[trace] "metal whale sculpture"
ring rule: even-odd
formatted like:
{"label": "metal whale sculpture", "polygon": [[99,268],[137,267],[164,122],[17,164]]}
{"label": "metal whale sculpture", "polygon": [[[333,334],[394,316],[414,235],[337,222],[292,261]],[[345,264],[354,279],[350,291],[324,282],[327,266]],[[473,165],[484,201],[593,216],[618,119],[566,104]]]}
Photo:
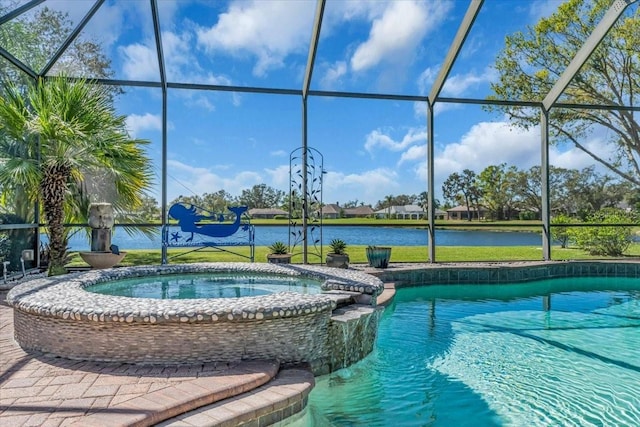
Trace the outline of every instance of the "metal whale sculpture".
{"label": "metal whale sculpture", "polygon": [[235,214],[236,216],[234,223],[224,224],[198,224],[198,222],[206,219],[222,221],[223,219],[221,214],[219,218],[217,215],[210,216],[198,214],[198,210],[205,211],[197,206],[180,203],[176,203],[170,208],[168,213],[170,217],[177,220],[182,231],[191,233],[191,237],[186,241],[192,241],[195,232],[196,233],[212,237],[225,237],[230,236],[237,232],[241,224],[241,215],[248,210],[248,206],[230,207],[227,209]]}

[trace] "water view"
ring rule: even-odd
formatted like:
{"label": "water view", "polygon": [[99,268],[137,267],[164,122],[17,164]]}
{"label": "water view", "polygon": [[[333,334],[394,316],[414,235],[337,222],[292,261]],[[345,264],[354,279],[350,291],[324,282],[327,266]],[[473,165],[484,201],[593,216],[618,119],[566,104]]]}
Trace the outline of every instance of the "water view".
{"label": "water view", "polygon": [[[340,238],[350,245],[424,246],[428,243],[427,231],[422,229],[395,227],[349,226],[324,226],[322,230],[322,241],[326,246],[333,238]],[[436,230],[436,241],[438,245],[445,246],[530,246],[541,245],[541,234],[530,232],[467,231],[457,230]],[[122,229],[116,227],[111,241],[123,249],[161,249],[160,227],[151,238],[141,234],[130,236]],[[255,239],[256,246],[267,246],[278,240],[288,242],[288,226],[256,226]],[[82,232],[78,232],[70,238],[70,251],[89,250],[90,245],[87,235]],[[312,238],[321,238],[317,231]],[[42,240],[46,242],[46,235]]]}

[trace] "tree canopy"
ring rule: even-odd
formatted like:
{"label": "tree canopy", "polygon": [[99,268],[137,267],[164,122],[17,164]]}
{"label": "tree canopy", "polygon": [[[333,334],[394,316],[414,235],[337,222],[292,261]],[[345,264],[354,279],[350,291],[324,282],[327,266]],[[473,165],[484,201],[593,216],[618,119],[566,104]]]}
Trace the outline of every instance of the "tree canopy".
{"label": "tree canopy", "polygon": [[[560,5],[556,12],[523,32],[517,32],[506,37],[505,47],[498,56],[495,67],[499,74],[499,80],[492,84],[492,99],[532,101],[541,101],[550,90],[611,5],[611,0],[569,0]],[[636,7],[631,13],[622,16],[568,85],[560,99],[563,103],[615,107],[637,106],[640,100],[640,8]],[[571,144],[628,181],[640,186],[640,132],[639,115],[628,109],[566,108],[553,107],[549,113],[550,140],[555,144]],[[518,126],[528,129],[540,124],[540,112],[536,108],[513,106],[493,106],[488,108],[503,111]],[[602,140],[597,149],[587,143],[590,137]],[[601,149],[604,143],[608,149]]]}
{"label": "tree canopy", "polygon": [[[66,232],[63,225],[66,216],[79,217],[86,213],[90,202],[111,202],[117,210],[138,209],[142,203],[141,197],[150,186],[152,179],[150,163],[142,147],[149,141],[130,138],[126,130],[126,117],[116,114],[108,88],[81,80],[71,81],[63,76],[30,83],[26,89],[8,83],[0,100],[0,187],[33,203],[37,200],[41,201],[48,228],[51,253],[49,272],[55,274],[62,272],[66,251]],[[100,194],[91,192],[90,188],[100,190]],[[107,195],[107,199],[93,200]]]}

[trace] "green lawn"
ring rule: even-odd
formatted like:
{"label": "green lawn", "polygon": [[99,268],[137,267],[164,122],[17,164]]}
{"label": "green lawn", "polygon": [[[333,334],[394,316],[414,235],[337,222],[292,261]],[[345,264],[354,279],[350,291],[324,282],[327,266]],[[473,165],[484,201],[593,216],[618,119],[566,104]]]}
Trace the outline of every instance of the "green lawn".
{"label": "green lawn", "polygon": [[[437,262],[498,261],[537,261],[542,260],[542,247],[528,246],[518,246],[496,247],[439,246],[436,250],[436,258]],[[219,262],[234,261],[248,261],[240,256],[223,252],[192,252],[178,257],[174,255],[182,254],[185,250],[175,249],[169,249],[170,263],[187,263],[215,261]],[[392,250],[391,262],[427,262],[427,246],[395,246]],[[161,264],[161,250],[129,250],[121,265],[132,265]],[[563,249],[559,247],[552,247],[552,260],[604,259],[600,256],[591,256],[581,250],[574,248]],[[348,246],[347,252],[350,256],[350,263],[367,263],[365,245],[361,246]],[[628,250],[624,259],[640,259],[640,244],[633,244]],[[266,256],[269,251],[266,246],[256,247],[255,262],[266,262]],[[72,259],[70,267],[86,266],[77,253],[71,253]],[[231,248],[236,252],[248,255],[250,250],[246,247]],[[302,255],[294,255],[292,262],[302,263]],[[309,256],[309,263],[320,263],[319,257]],[[329,247],[324,247],[326,253]]]}

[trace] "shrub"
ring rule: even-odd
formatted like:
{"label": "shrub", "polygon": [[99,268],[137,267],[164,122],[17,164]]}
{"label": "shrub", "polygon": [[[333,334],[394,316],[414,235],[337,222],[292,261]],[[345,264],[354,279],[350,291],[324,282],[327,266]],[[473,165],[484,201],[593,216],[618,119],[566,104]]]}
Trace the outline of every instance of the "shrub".
{"label": "shrub", "polygon": [[550,230],[552,238],[560,243],[562,248],[566,248],[570,239],[569,228],[565,226],[555,226],[555,224],[566,224],[570,223],[575,222],[572,218],[564,214],[558,214],[552,218],[551,222],[552,226]]}
{"label": "shrub", "polygon": [[269,250],[270,250],[272,254],[287,254],[288,252],[288,247],[284,242],[280,241],[276,241],[271,245],[269,246]]}
{"label": "shrub", "polygon": [[329,245],[331,250],[330,254],[331,253],[338,255],[342,255],[346,253],[346,249],[347,245],[346,244],[343,240],[339,239],[332,239]]}
{"label": "shrub", "polygon": [[518,215],[519,220],[533,220],[538,219],[538,214],[537,212],[527,211],[520,211]]}
{"label": "shrub", "polygon": [[[576,227],[568,229],[569,237],[573,239],[579,247],[593,255],[620,256],[627,250],[632,241],[633,231],[631,226],[609,226],[595,225],[588,227]],[[586,223],[597,224],[637,223],[638,219],[634,213],[615,208],[604,208],[588,216]]]}

